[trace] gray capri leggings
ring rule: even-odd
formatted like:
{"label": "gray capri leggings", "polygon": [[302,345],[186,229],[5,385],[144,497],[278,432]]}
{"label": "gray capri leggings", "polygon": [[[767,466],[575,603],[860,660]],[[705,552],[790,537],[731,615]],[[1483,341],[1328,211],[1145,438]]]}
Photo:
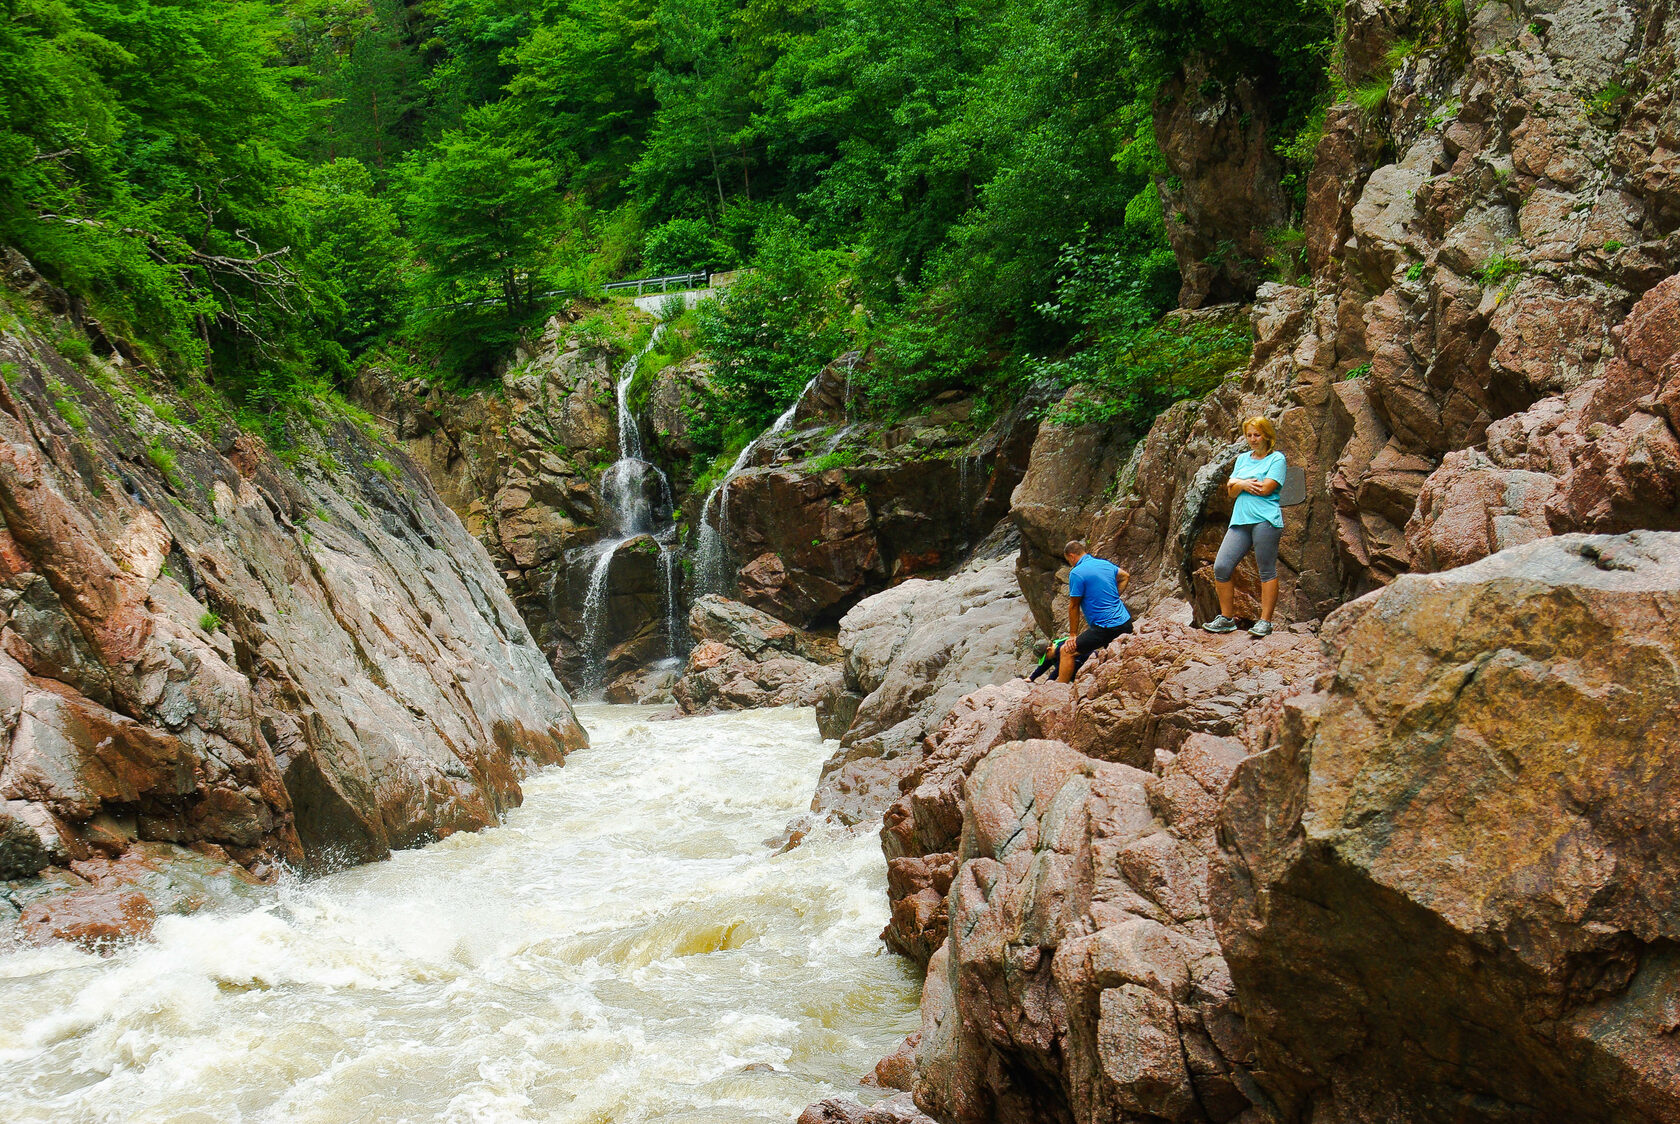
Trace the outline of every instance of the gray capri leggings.
{"label": "gray capri leggings", "polygon": [[1276,568],[1281,529],[1265,521],[1251,524],[1229,526],[1218,552],[1215,563],[1215,578],[1221,582],[1230,581],[1243,556],[1253,547],[1261,581],[1271,581],[1277,577]]}

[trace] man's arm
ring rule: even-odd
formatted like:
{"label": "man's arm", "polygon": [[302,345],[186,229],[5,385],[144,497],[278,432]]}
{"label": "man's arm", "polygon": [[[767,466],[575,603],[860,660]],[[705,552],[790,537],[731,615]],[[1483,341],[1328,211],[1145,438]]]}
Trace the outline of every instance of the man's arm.
{"label": "man's arm", "polygon": [[1072,640],[1076,639],[1080,633],[1081,609],[1082,597],[1070,596],[1068,615],[1069,628],[1068,637]]}
{"label": "man's arm", "polygon": [[1123,596],[1129,586],[1131,576],[1128,571],[1121,569],[1117,569],[1116,578],[1116,588],[1117,594]]}

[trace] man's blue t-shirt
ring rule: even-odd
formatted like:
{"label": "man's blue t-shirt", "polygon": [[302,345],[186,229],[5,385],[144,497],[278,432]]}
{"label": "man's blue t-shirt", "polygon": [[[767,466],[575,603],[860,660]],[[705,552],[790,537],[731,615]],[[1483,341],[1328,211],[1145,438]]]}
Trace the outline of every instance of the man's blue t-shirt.
{"label": "man's blue t-shirt", "polygon": [[1107,628],[1120,627],[1132,618],[1119,594],[1117,582],[1119,568],[1114,564],[1087,552],[1071,570],[1069,576],[1069,596],[1081,598],[1081,612],[1091,625]]}

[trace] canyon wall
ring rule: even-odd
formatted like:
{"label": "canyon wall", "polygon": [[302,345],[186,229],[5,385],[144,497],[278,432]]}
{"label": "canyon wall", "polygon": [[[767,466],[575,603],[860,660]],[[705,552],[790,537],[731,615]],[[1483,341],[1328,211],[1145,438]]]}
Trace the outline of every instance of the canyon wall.
{"label": "canyon wall", "polygon": [[[1447,6],[1353,0],[1344,6],[1336,61],[1344,88],[1387,89],[1379,106],[1331,105],[1300,217],[1307,271],[1299,282],[1260,284],[1251,311],[1257,344],[1247,370],[1204,400],[1173,406],[1133,450],[1102,427],[1066,428],[1037,448],[1014,510],[1027,544],[1020,577],[1042,625],[1053,619],[1060,541],[1082,536],[1135,572],[1141,604],[1179,598],[1212,615],[1211,565],[1229,508],[1216,480],[1236,451],[1244,417],[1272,417],[1289,461],[1305,470],[1307,503],[1290,511],[1281,550],[1282,614],[1307,621],[1408,571],[1460,564],[1547,533],[1673,525],[1677,454],[1671,404],[1647,382],[1671,341],[1673,282],[1654,290],[1680,266],[1680,150],[1675,93],[1680,18],[1665,4],[1623,0],[1467,5],[1460,25]],[[1229,149],[1225,166],[1210,166],[1205,131],[1236,128],[1225,116],[1162,109],[1163,149],[1183,192],[1267,194],[1252,182],[1267,171],[1245,142]],[[1215,299],[1231,285],[1227,274],[1205,278],[1191,243],[1178,247],[1184,274]],[[1252,616],[1255,579],[1250,564],[1239,571],[1239,604]]]}
{"label": "canyon wall", "polygon": [[[0,879],[27,879],[45,867],[110,861],[132,851],[150,864],[185,846],[267,876],[284,864],[313,868],[364,861],[456,831],[489,825],[520,799],[519,777],[585,743],[585,733],[484,553],[413,463],[343,415],[297,427],[294,464],[284,463],[227,419],[154,386],[139,372],[92,357],[73,364],[32,331],[15,323],[0,342],[0,808]],[[89,879],[65,874],[53,886],[74,889]]]}
{"label": "canyon wall", "polygon": [[[1668,889],[1677,847],[1666,810],[1677,718],[1675,604],[1680,520],[1680,191],[1674,81],[1680,19],[1665,3],[1468,4],[1460,24],[1447,6],[1354,0],[1344,6],[1336,59],[1345,88],[1384,86],[1379,106],[1332,105],[1306,194],[1304,277],[1258,285],[1250,312],[1257,342],[1249,367],[1209,396],[1168,409],[1139,443],[1111,426],[1042,426],[1010,511],[1022,539],[1016,577],[1038,627],[1053,634],[1066,614],[1060,543],[1078,536],[1132,571],[1139,629],[1094,658],[1073,686],[999,682],[960,699],[905,758],[882,830],[893,912],[886,943],[927,967],[923,1029],[882,1065],[934,1120],[1116,1122],[1667,1121],[1680,1119]],[[1229,513],[1220,483],[1248,415],[1274,418],[1288,459],[1306,471],[1307,501],[1286,513],[1281,630],[1266,640],[1209,637],[1183,627],[1214,612],[1210,562]],[[1182,210],[1222,222],[1218,190],[1267,203],[1264,116],[1242,112],[1252,89],[1202,81],[1168,85],[1157,119]],[[1178,239],[1187,306],[1244,296],[1242,271],[1195,261],[1199,243]],[[1240,615],[1256,615],[1252,563],[1238,573]]]}

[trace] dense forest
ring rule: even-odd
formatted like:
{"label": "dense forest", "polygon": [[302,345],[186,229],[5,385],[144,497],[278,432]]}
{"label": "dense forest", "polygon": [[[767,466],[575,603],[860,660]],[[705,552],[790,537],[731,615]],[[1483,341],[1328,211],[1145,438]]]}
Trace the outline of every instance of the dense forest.
{"label": "dense forest", "polygon": [[708,439],[721,451],[773,416],[819,364],[848,348],[871,348],[864,398],[877,411],[905,410],[930,391],[956,385],[998,398],[1030,383],[1087,384],[1087,410],[1139,421],[1217,376],[1246,345],[1237,328],[1165,329],[1180,284],[1154,179],[1167,175],[1152,130],[1157,93],[1191,54],[1269,80],[1276,149],[1299,183],[1323,117],[1334,15],[1327,0],[1255,5],[1223,0],[9,0],[0,11],[0,237],[84,305],[90,333],[181,386],[209,385],[259,428],[373,360],[410,363],[431,377],[470,387],[564,300],[585,299],[612,278],[677,270],[750,268],[725,302],[700,310],[699,340],[714,361],[718,402]]}

